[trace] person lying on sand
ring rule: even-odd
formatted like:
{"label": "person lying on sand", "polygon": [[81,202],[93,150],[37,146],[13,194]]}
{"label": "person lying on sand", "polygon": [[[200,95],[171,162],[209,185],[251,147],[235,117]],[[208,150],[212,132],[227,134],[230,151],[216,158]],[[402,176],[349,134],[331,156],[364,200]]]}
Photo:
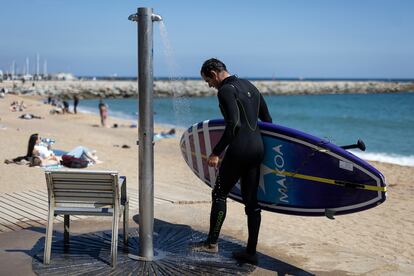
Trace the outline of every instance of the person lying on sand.
{"label": "person lying on sand", "polygon": [[23,115],[19,116],[20,119],[24,119],[28,120],[33,119],[43,119],[43,117],[32,114],[27,113],[25,114],[21,114]]}
{"label": "person lying on sand", "polygon": [[[130,125],[126,124],[122,124],[114,123],[112,126],[112,128],[119,128],[123,127],[132,128],[137,128],[137,124],[133,123],[129,124]],[[100,126],[98,125],[97,125],[95,126]]]}
{"label": "person lying on sand", "polygon": [[[167,132],[163,131],[159,133],[154,133],[153,140],[153,142],[160,140],[160,139],[171,138],[175,137],[175,136],[176,131],[175,131],[174,127]],[[137,141],[137,142],[139,146],[139,141]]]}
{"label": "person lying on sand", "polygon": [[27,109],[27,107],[22,100],[20,103],[17,101],[13,101],[10,106],[10,110],[14,112],[19,111],[23,111],[26,107]]}
{"label": "person lying on sand", "polygon": [[176,131],[175,132],[175,128],[170,129],[168,132],[161,132],[160,134],[164,136],[171,136],[175,135]]}
{"label": "person lying on sand", "polygon": [[[51,165],[60,164],[61,158],[60,156],[56,156],[54,152],[51,150],[51,146],[49,143],[46,147],[42,142],[42,140],[38,134],[32,134],[29,139],[28,143],[28,147],[27,154],[23,156],[12,159],[6,159],[5,162],[7,164],[13,163],[20,164],[29,164],[32,166],[47,166]],[[101,163],[95,153],[96,152],[91,151],[85,147],[79,146],[65,154],[71,156],[85,160],[92,164]]]}
{"label": "person lying on sand", "polygon": [[171,129],[167,132],[163,131],[159,133],[155,133],[154,135],[154,139],[155,141],[160,139],[169,138],[175,137],[175,134],[176,132],[174,128]]}
{"label": "person lying on sand", "polygon": [[63,114],[63,109],[59,107],[54,107],[54,108],[49,111],[49,112],[51,115],[56,114]]}

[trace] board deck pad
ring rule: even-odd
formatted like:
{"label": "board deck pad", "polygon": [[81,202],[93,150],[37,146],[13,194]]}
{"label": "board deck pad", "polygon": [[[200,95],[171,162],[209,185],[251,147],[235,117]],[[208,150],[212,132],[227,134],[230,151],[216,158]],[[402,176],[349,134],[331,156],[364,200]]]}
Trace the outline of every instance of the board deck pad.
{"label": "board deck pad", "polygon": [[[268,123],[259,122],[265,149],[265,156],[261,166],[261,173],[258,191],[258,199],[260,207],[265,210],[292,215],[317,216],[328,216],[352,213],[365,210],[377,206],[386,200],[386,184],[384,176],[376,169],[368,163],[349,152],[325,140],[294,129]],[[209,120],[193,125],[182,134],[180,144],[183,157],[190,168],[205,184],[214,187],[217,171],[207,165],[207,159],[222,135],[225,127],[224,120]],[[236,201],[242,202],[240,187],[240,183],[237,183],[228,196]],[[220,157],[224,156],[224,152]]]}

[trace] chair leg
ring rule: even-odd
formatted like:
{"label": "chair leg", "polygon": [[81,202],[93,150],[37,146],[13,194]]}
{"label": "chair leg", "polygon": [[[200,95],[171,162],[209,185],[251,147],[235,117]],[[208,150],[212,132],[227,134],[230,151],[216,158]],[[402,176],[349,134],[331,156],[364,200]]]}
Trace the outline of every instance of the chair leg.
{"label": "chair leg", "polygon": [[48,222],[46,230],[46,234],[44,250],[44,258],[43,262],[44,264],[48,264],[50,263],[51,251],[51,247],[53,232],[53,227],[54,213],[54,209],[50,207],[49,206]]}
{"label": "chair leg", "polygon": [[64,215],[64,246],[67,247],[65,246],[69,245],[70,226],[70,215]]}
{"label": "chair leg", "polygon": [[129,226],[129,201],[126,201],[124,208],[123,223],[123,236],[124,244],[127,245],[128,245]]}
{"label": "chair leg", "polygon": [[119,209],[115,207],[114,209],[112,227],[112,232],[111,251],[111,264],[114,269],[116,267],[117,257],[117,253],[118,237],[119,217]]}

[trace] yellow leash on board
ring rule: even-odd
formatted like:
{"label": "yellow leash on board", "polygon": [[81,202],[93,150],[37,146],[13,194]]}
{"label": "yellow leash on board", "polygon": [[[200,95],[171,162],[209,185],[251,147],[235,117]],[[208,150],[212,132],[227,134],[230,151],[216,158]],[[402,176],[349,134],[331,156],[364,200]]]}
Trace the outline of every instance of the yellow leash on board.
{"label": "yellow leash on board", "polygon": [[[387,187],[383,187],[363,184],[355,183],[339,180],[337,180],[325,178],[313,176],[290,172],[270,169],[271,172],[275,174],[301,179],[313,181],[327,184],[336,185],[349,188],[355,188],[365,190],[374,191],[385,192],[387,191]],[[207,160],[208,158],[207,156],[202,154],[201,158]],[[194,157],[196,153],[192,151],[191,153]]]}
{"label": "yellow leash on board", "polygon": [[355,183],[344,181],[325,178],[324,178],[296,173],[284,171],[274,170],[270,170],[275,174],[282,175],[290,177],[308,180],[329,184],[352,188],[374,191],[386,192],[386,187],[382,187],[370,185]]}

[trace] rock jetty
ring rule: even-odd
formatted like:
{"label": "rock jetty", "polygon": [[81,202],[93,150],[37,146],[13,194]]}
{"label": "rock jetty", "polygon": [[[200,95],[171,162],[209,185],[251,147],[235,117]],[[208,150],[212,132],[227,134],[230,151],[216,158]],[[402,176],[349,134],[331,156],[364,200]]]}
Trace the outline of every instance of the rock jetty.
{"label": "rock jetty", "polygon": [[[25,95],[42,96],[40,97],[56,96],[65,99],[71,98],[76,94],[82,99],[105,98],[123,98],[136,97],[138,89],[136,81],[96,81],[74,80],[72,81],[47,81],[27,82],[23,84],[20,82],[4,81],[0,83],[0,89],[4,88],[10,93]],[[264,95],[283,95],[306,94],[316,94],[379,93],[414,92],[414,82],[369,81],[252,81]],[[154,93],[156,97],[202,97],[215,95],[216,91],[208,86],[204,81],[198,80],[176,80],[172,81],[164,80],[158,80],[154,82]]]}

